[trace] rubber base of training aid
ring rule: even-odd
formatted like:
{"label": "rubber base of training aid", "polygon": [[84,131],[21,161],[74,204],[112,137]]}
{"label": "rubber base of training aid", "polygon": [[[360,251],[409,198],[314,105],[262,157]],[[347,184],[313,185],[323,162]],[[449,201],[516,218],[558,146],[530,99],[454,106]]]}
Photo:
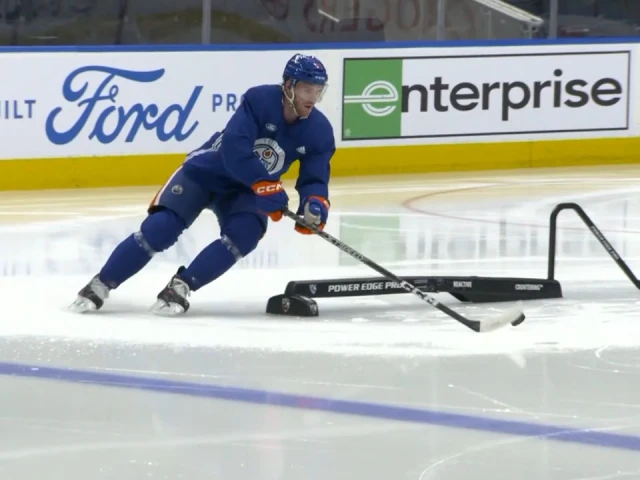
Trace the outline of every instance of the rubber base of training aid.
{"label": "rubber base of training aid", "polygon": [[314,299],[300,295],[292,295],[282,294],[271,297],[268,301],[266,309],[266,314],[282,315],[302,317],[317,317],[319,313],[318,306]]}

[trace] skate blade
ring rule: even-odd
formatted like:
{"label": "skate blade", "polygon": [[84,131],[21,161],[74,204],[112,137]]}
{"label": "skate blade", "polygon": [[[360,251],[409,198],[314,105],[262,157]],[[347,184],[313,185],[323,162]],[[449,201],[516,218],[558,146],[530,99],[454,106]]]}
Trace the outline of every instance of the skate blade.
{"label": "skate blade", "polygon": [[168,303],[162,300],[158,300],[155,304],[150,307],[150,312],[155,315],[168,317],[172,317],[184,314],[185,312],[184,308],[180,305],[176,303]]}
{"label": "skate blade", "polygon": [[89,313],[94,312],[98,310],[96,305],[88,299],[82,297],[78,297],[68,308],[71,312],[83,314],[84,313]]}

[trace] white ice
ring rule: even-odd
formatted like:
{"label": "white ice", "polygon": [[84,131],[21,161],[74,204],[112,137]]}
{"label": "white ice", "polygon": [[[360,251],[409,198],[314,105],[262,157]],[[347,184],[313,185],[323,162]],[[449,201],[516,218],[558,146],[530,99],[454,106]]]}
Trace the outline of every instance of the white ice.
{"label": "white ice", "polygon": [[[81,287],[97,272],[117,243],[139,227],[150,190],[127,190],[93,202],[86,200],[90,193],[42,194],[31,199],[5,197],[0,206],[0,337],[27,337],[39,342],[74,340],[183,347],[225,348],[406,357],[441,355],[497,354],[518,355],[539,351],[599,349],[640,345],[640,294],[572,211],[560,215],[557,273],[566,298],[524,303],[527,320],[521,326],[477,335],[411,295],[319,300],[319,319],[276,318],[264,314],[267,298],[283,292],[287,281],[357,276],[378,276],[376,272],[358,264],[321,239],[296,235],[289,220],[270,225],[268,234],[257,250],[216,282],[191,296],[192,308],[185,317],[169,319],[152,316],[147,309],[178,266],[188,262],[204,246],[219,235],[214,216],[206,212],[171,250],[155,257],[145,270],[119,288],[97,314],[80,316],[65,310]],[[332,192],[334,205],[327,230],[398,275],[465,275],[546,277],[548,214],[558,202],[575,201],[581,204],[631,267],[639,264],[640,248],[636,239],[640,230],[638,170],[584,170],[420,177],[338,184]],[[469,317],[480,319],[509,308],[511,303],[465,305],[443,293],[436,297]]]}

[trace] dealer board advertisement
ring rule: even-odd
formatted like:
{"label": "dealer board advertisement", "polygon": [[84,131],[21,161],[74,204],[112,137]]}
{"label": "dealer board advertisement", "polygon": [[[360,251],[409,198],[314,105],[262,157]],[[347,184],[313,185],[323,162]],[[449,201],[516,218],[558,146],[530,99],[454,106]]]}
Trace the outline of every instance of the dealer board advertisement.
{"label": "dealer board advertisement", "polygon": [[[576,46],[315,50],[330,74],[330,86],[320,108],[329,118],[334,127],[339,146],[449,142],[448,137],[497,141],[518,135],[530,138],[571,138],[582,135],[608,136],[624,135],[637,130],[633,123],[634,47],[627,45],[583,45]],[[196,147],[218,129],[222,129],[239,104],[243,92],[255,84],[280,82],[284,65],[296,51],[203,51],[188,52],[120,52],[116,51],[92,52],[2,53],[4,70],[12,73],[3,77],[0,117],[5,127],[0,133],[3,144],[0,158],[10,159],[98,155],[122,155],[184,153]]]}
{"label": "dealer board advertisement", "polygon": [[[257,83],[278,83],[290,52],[276,51],[257,54],[226,52],[164,52],[36,53],[32,54],[2,53],[3,71],[12,73],[1,79],[0,119],[4,127],[0,132],[3,147],[0,156],[4,159],[102,155],[121,155],[182,153],[196,148],[217,130],[222,129],[239,104],[244,91]],[[245,64],[239,61],[239,57],[244,57]]]}
{"label": "dealer board advertisement", "polygon": [[342,139],[346,142],[357,140],[424,139],[443,137],[502,137],[516,134],[523,135],[558,134],[576,132],[592,132],[597,135],[610,131],[626,131],[630,128],[632,55],[631,48],[607,51],[588,47],[577,50],[561,52],[492,53],[402,57],[353,57],[344,59],[344,90],[342,114]]}

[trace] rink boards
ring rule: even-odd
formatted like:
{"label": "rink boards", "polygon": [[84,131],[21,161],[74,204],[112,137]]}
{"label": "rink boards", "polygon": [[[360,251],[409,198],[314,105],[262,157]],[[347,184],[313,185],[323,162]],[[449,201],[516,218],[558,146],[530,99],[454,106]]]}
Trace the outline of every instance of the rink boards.
{"label": "rink boards", "polygon": [[[284,63],[297,51],[312,52],[320,57],[330,73],[330,86],[320,106],[334,127],[338,150],[332,162],[332,175],[337,176],[636,163],[640,145],[637,94],[636,43],[605,43],[567,42],[545,45],[534,43],[413,44],[394,49],[362,44],[349,49],[314,46],[250,46],[243,50],[221,50],[216,47],[93,47],[0,49],[8,76],[2,80],[3,94],[0,103],[3,148],[0,154],[0,190],[37,189],[161,184],[185,156],[224,126],[239,105],[244,90],[258,83],[279,83]],[[296,165],[286,176],[292,178],[298,171]]]}

